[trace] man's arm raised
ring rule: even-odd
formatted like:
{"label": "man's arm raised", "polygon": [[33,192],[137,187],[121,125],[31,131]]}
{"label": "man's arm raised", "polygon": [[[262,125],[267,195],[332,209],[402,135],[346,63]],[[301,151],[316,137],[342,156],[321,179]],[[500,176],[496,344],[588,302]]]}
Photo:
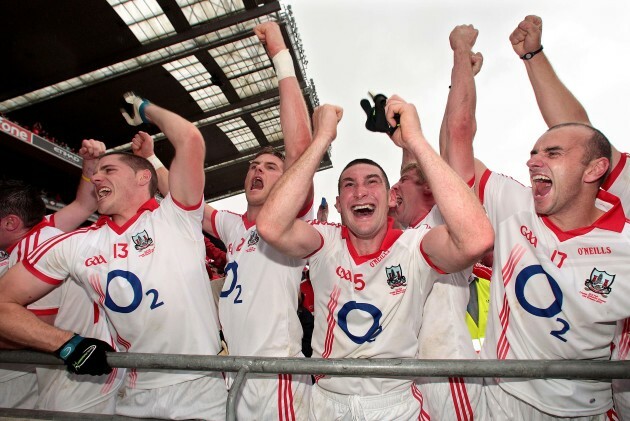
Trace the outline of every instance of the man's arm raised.
{"label": "man's arm raised", "polygon": [[81,177],[75,200],[55,213],[54,219],[56,227],[63,231],[70,231],[75,229],[82,223],[88,219],[97,209],[97,200],[93,184],[91,182],[92,175],[94,174],[99,158],[106,150],[104,143],[93,139],[85,139],[82,143],[79,153],[83,160]]}
{"label": "man's arm raised", "polygon": [[[253,31],[264,45],[272,61],[278,77],[278,84],[280,103],[280,121],[284,138],[285,154],[285,171],[293,165],[310,144],[312,140],[311,127],[308,110],[296,76],[292,57],[285,44],[279,25],[275,22],[269,21],[256,26]],[[306,207],[312,204],[313,196],[313,185],[311,184],[308,195],[303,203]]]}
{"label": "man's arm raised", "polygon": [[494,237],[493,230],[483,208],[469,187],[462,180],[437,154],[427,142],[422,132],[417,112],[413,105],[407,103],[397,96],[393,96],[388,99],[386,109],[387,117],[390,124],[395,123],[394,114],[400,114],[400,128],[390,137],[397,146],[407,149],[418,163],[424,173],[444,220],[445,224],[432,229],[423,239],[422,248],[434,265],[447,272],[455,272],[473,264],[486,252],[492,248]]}
{"label": "man's arm raised", "polygon": [[[563,83],[554,70],[544,51],[541,51],[528,59],[523,59],[527,73],[543,118],[549,128],[562,123],[575,122],[591,124],[586,111],[582,105]],[[509,38],[515,52],[521,59],[528,53],[535,52],[542,48],[542,19],[534,15],[528,15],[518,25],[512,33]],[[620,152],[613,146],[612,151],[612,168],[620,160]]]}
{"label": "man's arm raised", "polygon": [[133,106],[133,117],[125,110],[121,110],[127,122],[131,125],[138,125],[145,121],[155,124],[169,140],[175,149],[175,156],[170,166],[168,184],[172,198],[184,206],[193,206],[199,204],[202,199],[205,181],[204,167],[205,155],[205,143],[200,131],[190,122],[175,113],[158,106],[130,92],[124,96],[126,102]]}
{"label": "man's arm raised", "polygon": [[257,228],[260,235],[272,246],[285,254],[296,257],[303,257],[309,255],[321,246],[321,238],[317,231],[307,223],[296,218],[304,202],[315,173],[323,156],[336,136],[336,129],[343,112],[341,108],[333,105],[324,105],[317,108],[313,116],[314,130],[314,139],[309,147],[292,167],[282,175],[274,187],[257,217]]}
{"label": "man's arm raised", "polygon": [[450,154],[450,147],[470,147],[472,155],[472,141],[476,132],[476,90],[474,77],[480,70],[484,59],[480,53],[473,53],[472,50],[479,32],[471,25],[459,25],[453,29],[449,37],[450,44],[454,54],[454,62],[451,77],[451,84],[443,121],[440,131],[440,155],[467,183],[475,177],[474,168],[468,159],[460,159],[461,154],[456,153]]}

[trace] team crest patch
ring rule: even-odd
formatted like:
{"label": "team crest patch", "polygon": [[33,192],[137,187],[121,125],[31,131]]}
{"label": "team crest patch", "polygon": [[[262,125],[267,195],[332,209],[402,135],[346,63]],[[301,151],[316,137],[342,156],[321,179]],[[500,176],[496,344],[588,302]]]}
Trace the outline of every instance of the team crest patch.
{"label": "team crest patch", "polygon": [[144,229],[143,231],[135,235],[132,235],[132,241],[134,242],[135,246],[134,246],[136,250],[140,251],[145,249],[154,244],[152,239]]}
{"label": "team crest patch", "polygon": [[611,291],[611,287],[614,282],[616,275],[607,273],[606,271],[601,271],[594,267],[590,275],[590,278],[585,281],[585,289],[594,292],[603,296],[603,297],[607,297]]}
{"label": "team crest patch", "polygon": [[256,230],[255,230],[251,232],[248,241],[248,246],[253,246],[257,244],[259,242],[260,238],[258,235]]}
{"label": "team crest patch", "polygon": [[9,258],[9,254],[5,251],[4,250],[0,250],[0,262],[2,262],[8,259]]}
{"label": "team crest patch", "polygon": [[387,277],[387,282],[391,289],[406,286],[406,278],[403,274],[400,264],[395,266],[387,267],[385,269]]}

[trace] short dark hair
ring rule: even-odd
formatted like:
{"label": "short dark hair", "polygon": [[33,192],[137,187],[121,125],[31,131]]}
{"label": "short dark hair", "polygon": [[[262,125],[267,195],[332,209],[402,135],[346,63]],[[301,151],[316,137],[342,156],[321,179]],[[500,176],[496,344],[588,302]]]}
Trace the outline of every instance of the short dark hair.
{"label": "short dark hair", "polygon": [[278,158],[284,162],[285,160],[285,155],[281,151],[277,150],[271,146],[264,146],[260,151],[256,153],[252,159],[253,160],[264,154],[269,154],[274,156]]}
{"label": "short dark hair", "polygon": [[129,166],[136,173],[142,170],[149,170],[151,174],[151,179],[148,187],[151,197],[155,196],[158,190],[158,178],[157,173],[151,162],[150,162],[145,158],[126,152],[119,152],[115,151],[104,154],[99,158],[115,155],[119,156],[122,162]]}
{"label": "short dark hair", "polygon": [[[343,168],[340,174],[340,178],[342,173],[349,168],[356,165],[363,164],[371,165],[377,167],[381,172],[383,176],[386,186],[387,190],[391,189],[390,188],[390,184],[387,176],[385,172],[381,166],[373,160],[366,158],[359,158],[351,161]],[[338,183],[338,193],[340,193],[341,181],[339,178]]]}
{"label": "short dark hair", "polygon": [[587,129],[591,132],[591,136],[585,139],[584,145],[585,149],[582,161],[582,165],[588,165],[592,160],[600,158],[606,158],[610,164],[606,173],[599,180],[601,185],[608,175],[612,166],[612,147],[609,140],[607,138],[601,131],[587,124],[575,122],[570,122],[566,123],[562,123],[551,127],[548,131],[564,127],[583,127]]}
{"label": "short dark hair", "polygon": [[0,219],[11,214],[18,216],[27,228],[31,228],[41,222],[46,213],[46,207],[42,197],[42,192],[38,189],[19,180],[0,180]]}

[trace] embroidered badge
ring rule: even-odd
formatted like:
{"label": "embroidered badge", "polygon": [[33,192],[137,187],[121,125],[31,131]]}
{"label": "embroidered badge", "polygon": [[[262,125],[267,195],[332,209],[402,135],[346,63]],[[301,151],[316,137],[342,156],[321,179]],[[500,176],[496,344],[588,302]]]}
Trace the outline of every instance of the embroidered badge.
{"label": "embroidered badge", "polygon": [[601,271],[594,267],[590,275],[590,278],[585,281],[585,289],[596,293],[606,297],[610,294],[612,285],[614,281],[616,275],[607,273],[606,271]]}
{"label": "embroidered badge", "polygon": [[400,264],[395,266],[387,267],[385,269],[387,277],[387,283],[390,287],[392,289],[400,287],[406,286],[406,278],[403,274]]}
{"label": "embroidered badge", "polygon": [[136,250],[140,251],[145,249],[152,245],[153,245],[153,239],[149,237],[148,233],[144,230],[136,235],[132,235],[132,241],[134,242],[135,246],[134,246]]}

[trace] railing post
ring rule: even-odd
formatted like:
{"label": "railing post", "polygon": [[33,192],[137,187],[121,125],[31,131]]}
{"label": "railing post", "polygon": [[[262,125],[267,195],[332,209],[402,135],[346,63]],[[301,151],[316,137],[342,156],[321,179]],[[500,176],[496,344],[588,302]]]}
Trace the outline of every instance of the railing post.
{"label": "railing post", "polygon": [[232,384],[228,393],[226,409],[226,417],[227,421],[236,421],[236,412],[235,407],[236,403],[236,399],[241,388],[249,371],[249,366],[244,364],[239,370]]}

